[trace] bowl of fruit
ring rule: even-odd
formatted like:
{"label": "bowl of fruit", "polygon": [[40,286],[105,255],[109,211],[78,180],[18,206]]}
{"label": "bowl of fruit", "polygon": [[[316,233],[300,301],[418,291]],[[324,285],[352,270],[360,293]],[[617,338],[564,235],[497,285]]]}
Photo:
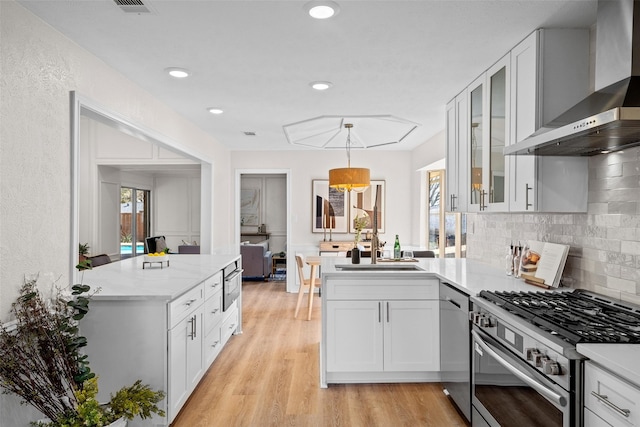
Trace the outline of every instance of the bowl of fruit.
{"label": "bowl of fruit", "polygon": [[152,253],[146,254],[144,260],[147,262],[160,262],[165,261],[169,258],[165,252],[154,252],[156,253]]}

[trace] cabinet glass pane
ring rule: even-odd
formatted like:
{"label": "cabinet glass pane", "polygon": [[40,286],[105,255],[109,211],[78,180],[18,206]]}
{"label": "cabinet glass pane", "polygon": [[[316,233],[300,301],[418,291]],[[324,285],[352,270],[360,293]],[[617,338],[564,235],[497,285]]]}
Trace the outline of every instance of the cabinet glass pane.
{"label": "cabinet glass pane", "polygon": [[483,143],[482,139],[483,129],[483,92],[482,94],[483,86],[481,85],[471,92],[471,103],[470,107],[471,111],[470,124],[470,140],[471,144],[470,155],[471,180],[470,199],[471,204],[480,204],[480,194],[482,190],[482,181]]}
{"label": "cabinet glass pane", "polygon": [[506,70],[504,67],[491,76],[490,111],[490,196],[490,203],[501,203],[505,201],[505,158],[503,151],[505,144],[506,123],[505,122],[506,98],[505,94],[506,84]]}
{"label": "cabinet glass pane", "polygon": [[437,253],[439,249],[439,238],[441,226],[440,221],[443,208],[441,205],[441,193],[442,171],[437,172],[429,172],[429,222],[428,249],[436,252]]}

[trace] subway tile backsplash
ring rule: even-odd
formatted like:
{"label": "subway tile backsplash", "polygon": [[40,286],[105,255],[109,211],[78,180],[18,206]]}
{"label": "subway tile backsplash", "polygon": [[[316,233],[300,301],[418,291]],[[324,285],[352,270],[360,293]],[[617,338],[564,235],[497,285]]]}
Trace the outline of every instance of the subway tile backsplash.
{"label": "subway tile backsplash", "polygon": [[640,305],[640,148],[634,148],[621,153],[594,156],[589,159],[589,179],[588,212],[584,214],[486,213],[467,214],[467,257],[489,263],[503,269],[507,246],[512,242],[535,240],[567,244],[571,247],[563,277],[564,286],[587,289],[635,303]]}

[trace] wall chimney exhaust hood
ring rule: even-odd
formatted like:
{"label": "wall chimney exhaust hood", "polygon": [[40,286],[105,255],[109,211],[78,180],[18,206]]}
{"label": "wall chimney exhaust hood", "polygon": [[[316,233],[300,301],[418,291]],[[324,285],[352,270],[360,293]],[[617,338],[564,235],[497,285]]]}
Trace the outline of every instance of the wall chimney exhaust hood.
{"label": "wall chimney exhaust hood", "polygon": [[589,156],[622,150],[631,147],[640,146],[640,0],[599,0],[596,27],[595,92],[560,116],[546,124],[533,135],[504,149],[504,155],[521,154],[556,156]]}

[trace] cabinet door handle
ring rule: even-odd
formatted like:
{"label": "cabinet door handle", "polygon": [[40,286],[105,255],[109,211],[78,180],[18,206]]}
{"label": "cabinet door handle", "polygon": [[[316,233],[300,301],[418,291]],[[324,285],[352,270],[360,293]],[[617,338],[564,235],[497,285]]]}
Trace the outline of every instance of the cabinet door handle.
{"label": "cabinet door handle", "polygon": [[453,194],[451,194],[450,199],[451,211],[455,211],[456,210],[455,201],[457,198],[458,197]]}
{"label": "cabinet door handle", "polygon": [[485,199],[486,199],[487,192],[483,190],[481,190],[480,195],[480,211],[482,211],[486,209]]}
{"label": "cabinet door handle", "polygon": [[215,314],[219,311],[219,309],[215,309],[210,313]]}
{"label": "cabinet door handle", "polygon": [[188,335],[191,339],[192,341],[195,337],[194,324],[194,320],[195,316],[192,316],[188,321],[190,325],[190,334]]}
{"label": "cabinet door handle", "polygon": [[381,306],[381,302],[379,302],[378,305],[379,319],[379,323],[383,322],[382,321],[381,315],[382,317],[381,310],[382,312]]}
{"label": "cabinet door handle", "polygon": [[388,301],[386,304],[386,311],[387,323],[391,322],[390,321],[390,315],[389,310],[390,304]]}
{"label": "cabinet door handle", "polygon": [[197,315],[194,315],[193,318],[193,338],[196,338],[197,334]]}
{"label": "cabinet door handle", "polygon": [[212,348],[218,347],[217,346],[219,343],[219,341],[215,341],[212,345]]}
{"label": "cabinet door handle", "polygon": [[608,396],[606,395],[599,394],[594,391],[591,391],[591,395],[592,395],[607,406],[625,417],[629,417],[631,411],[628,409],[624,409],[619,407],[610,401],[608,400]]}
{"label": "cabinet door handle", "polygon": [[525,210],[529,210],[529,206],[530,207],[534,206],[530,203],[529,202],[529,191],[533,189],[533,187],[531,187],[527,184],[529,183],[525,183],[525,189],[526,187],[525,194]]}
{"label": "cabinet door handle", "polygon": [[185,303],[187,306],[188,307],[193,303],[197,300],[196,299],[192,299],[190,300]]}

